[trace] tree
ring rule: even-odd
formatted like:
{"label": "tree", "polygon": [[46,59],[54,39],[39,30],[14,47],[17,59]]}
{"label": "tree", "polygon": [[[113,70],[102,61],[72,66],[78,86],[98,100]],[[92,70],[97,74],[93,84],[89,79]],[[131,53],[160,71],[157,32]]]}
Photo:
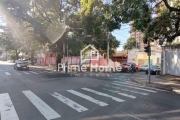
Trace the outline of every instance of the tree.
{"label": "tree", "polygon": [[130,39],[129,37],[123,47],[124,50],[130,50],[137,47],[136,45],[136,41],[134,37],[130,37]]}
{"label": "tree", "polygon": [[[109,7],[103,1],[91,0],[89,1],[83,0],[80,1],[82,2],[80,14],[81,25],[84,30],[84,34],[87,35],[92,35],[92,38],[84,42],[87,44],[91,43],[92,44],[99,50],[101,54],[106,54],[107,52],[107,44],[108,36],[107,32],[109,32],[113,31],[115,29],[120,28],[119,23],[115,23],[111,20],[113,19],[109,19],[111,15]],[[109,40],[110,42],[110,56],[112,56],[114,52],[114,48],[115,50],[119,45],[120,43],[113,37],[111,33],[110,34]]]}
{"label": "tree", "polygon": [[[160,39],[162,41],[172,42],[173,41],[175,37],[180,36],[180,28],[179,30],[180,24],[180,6],[178,2],[179,1],[173,1],[175,6],[171,6],[169,1],[167,0],[160,0],[162,1],[156,0],[150,0],[152,1],[146,0],[130,0],[126,1],[122,0],[113,0],[111,6],[113,10],[113,16],[114,20],[118,23],[120,22],[127,23],[131,21],[133,21],[133,25],[134,29],[138,30],[144,33],[145,37],[144,38],[144,43],[147,43],[147,41]],[[160,9],[163,4],[165,9],[166,10],[162,11]],[[114,19],[118,16],[121,19]],[[119,7],[114,7],[117,6]]]}
{"label": "tree", "polygon": [[[28,24],[25,29],[32,29],[34,33],[34,36],[38,36],[37,41],[42,44],[49,44],[49,46],[53,51],[56,50],[55,52],[62,51],[62,43],[68,41],[70,42],[72,40],[68,40],[66,36],[70,30],[74,34],[76,39],[77,45],[80,44],[86,45],[90,43],[96,45],[94,46],[102,52],[100,53],[106,53],[107,45],[107,31],[111,32],[113,30],[120,27],[120,23],[113,22],[113,20],[108,18],[112,15],[109,8],[103,1],[98,1],[94,0],[86,1],[82,0],[81,2],[78,0],[68,1],[70,0],[55,0],[51,1],[43,0],[35,0],[17,1],[5,0],[2,2],[2,6],[6,12],[6,16],[17,21],[20,25],[26,23]],[[112,55],[115,48],[118,47],[119,43],[115,38],[110,35],[110,55]],[[87,35],[91,35],[94,37],[90,39],[83,37]],[[71,28],[66,29],[64,23]],[[75,55],[80,50],[76,50]],[[80,36],[83,32],[84,36]],[[78,47],[79,49],[82,47]],[[71,48],[72,50],[75,48]]]}
{"label": "tree", "polygon": [[19,54],[23,48],[22,32],[20,32],[17,25],[15,23],[14,25],[14,29],[12,30],[9,28],[4,29],[4,31],[1,36],[1,38],[0,45],[4,48],[5,48],[6,51],[10,51],[11,50],[15,52],[16,60],[19,59]]}

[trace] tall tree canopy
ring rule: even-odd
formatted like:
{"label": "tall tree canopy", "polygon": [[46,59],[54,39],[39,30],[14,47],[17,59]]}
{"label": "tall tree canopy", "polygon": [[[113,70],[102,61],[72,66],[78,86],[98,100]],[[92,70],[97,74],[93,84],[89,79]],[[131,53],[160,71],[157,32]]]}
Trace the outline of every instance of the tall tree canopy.
{"label": "tall tree canopy", "polygon": [[[39,43],[44,44],[48,43],[53,50],[61,50],[62,52],[62,43],[66,41],[70,38],[66,37],[69,31],[73,32],[74,37],[77,43],[82,40],[84,45],[91,43],[95,45],[95,47],[101,51],[101,53],[106,53],[107,45],[107,38],[108,36],[107,31],[110,32],[115,29],[120,27],[120,23],[114,22],[112,19],[110,6],[106,4],[102,1],[92,0],[87,1],[85,0],[75,0],[71,1],[67,0],[29,0],[21,1],[3,0],[0,5],[3,10],[5,15],[14,20],[20,25],[25,22],[29,25],[25,27],[32,29],[36,37],[35,38]],[[110,33],[109,37],[110,45],[110,55],[112,55],[116,47],[118,47],[119,43]],[[85,36],[89,35],[93,36],[90,39]],[[81,47],[78,47],[80,52]],[[61,49],[57,49],[56,46]]]}
{"label": "tall tree canopy", "polygon": [[135,38],[131,37],[130,38],[129,37],[123,47],[124,50],[132,50],[132,49],[137,47],[136,44],[137,46]]}
{"label": "tall tree canopy", "polygon": [[[120,22],[126,23],[130,21],[133,21],[133,27],[137,30],[144,32],[145,36],[144,39],[144,43],[147,43],[148,40],[156,40],[158,39],[163,42],[164,41],[171,42],[173,41],[175,37],[180,36],[180,11],[180,7],[179,0],[169,1],[171,0],[112,0],[112,4],[111,6],[113,10],[113,16],[115,17],[119,16],[120,20],[116,20],[114,17],[114,20],[119,23]],[[164,10],[161,10],[163,6]],[[170,3],[172,2],[173,4]]]}

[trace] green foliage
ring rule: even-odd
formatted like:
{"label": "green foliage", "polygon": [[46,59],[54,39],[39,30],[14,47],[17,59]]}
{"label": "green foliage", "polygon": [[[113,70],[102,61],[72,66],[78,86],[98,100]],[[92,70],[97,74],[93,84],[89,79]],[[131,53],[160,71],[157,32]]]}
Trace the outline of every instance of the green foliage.
{"label": "green foliage", "polygon": [[[114,20],[118,23],[120,22],[127,23],[131,21],[133,21],[132,25],[134,29],[134,30],[138,30],[144,33],[144,43],[146,43],[150,40],[151,41],[160,39],[162,41],[172,42],[173,41],[175,37],[180,36],[180,13],[180,6],[178,2],[178,0],[177,1],[173,1],[173,6],[170,5],[170,1],[169,3],[168,0],[161,0],[163,1],[155,0],[150,0],[152,1],[146,0],[113,0],[111,6],[113,10],[112,12]],[[118,17],[121,19],[116,19],[116,17]]]}
{"label": "green foliage", "polygon": [[11,50],[8,52],[8,59],[13,60],[17,60],[15,51]]}
{"label": "green foliage", "polygon": [[[111,19],[111,9],[106,4],[101,1],[93,0],[88,1],[86,0],[82,0],[81,10],[79,14],[80,14],[81,22],[81,26],[83,27],[85,36],[86,35],[92,35],[93,37],[85,42],[85,44],[92,44],[99,50],[101,54],[106,54],[107,52],[107,41],[108,37],[107,33],[108,31],[112,31],[115,29],[120,28],[120,24],[115,22]],[[114,49],[119,46],[120,43],[110,34],[110,39],[109,37],[110,43],[110,56],[112,56],[114,52]]]}
{"label": "green foliage", "polygon": [[126,50],[130,50],[134,48],[136,48],[136,42],[135,38],[131,37],[129,38],[128,38],[126,43],[124,44],[123,49]]}
{"label": "green foliage", "polygon": [[[49,48],[54,52],[62,52],[62,42],[68,42],[69,46],[69,55],[79,55],[81,49],[85,46],[89,44],[94,44],[97,49],[99,49],[102,54],[106,53],[107,45],[107,31],[112,31],[115,29],[120,28],[120,22],[114,22],[114,18],[112,16],[112,9],[101,1],[93,0],[81,0],[83,1],[75,0],[70,1],[68,0],[34,0],[33,2],[30,0],[20,1],[8,0],[4,0],[1,5],[5,12],[4,14],[6,15],[8,19],[7,21],[8,23],[13,22],[8,20],[13,20],[14,24],[18,26],[16,31],[11,25],[13,24],[8,24],[10,32],[14,34],[17,30],[17,36],[12,35],[11,39],[6,39],[6,48],[10,50],[14,49],[19,52],[28,52],[28,54],[34,54],[38,49],[45,48]],[[112,56],[115,48],[119,46],[119,42],[110,34],[109,41],[110,39],[110,56]],[[68,33],[68,30],[72,32],[75,35],[71,38],[66,37]],[[71,28],[64,31],[64,23]],[[87,35],[91,35],[94,37],[89,39],[85,37]],[[119,20],[119,17],[116,17],[116,20]],[[83,31],[84,35],[80,35]]]}

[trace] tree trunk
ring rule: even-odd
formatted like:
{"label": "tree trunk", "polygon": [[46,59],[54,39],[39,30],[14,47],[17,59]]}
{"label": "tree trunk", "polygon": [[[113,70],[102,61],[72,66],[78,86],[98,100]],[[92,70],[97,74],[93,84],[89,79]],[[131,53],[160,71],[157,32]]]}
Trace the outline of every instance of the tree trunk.
{"label": "tree trunk", "polygon": [[34,49],[31,53],[31,64],[34,65]]}
{"label": "tree trunk", "polygon": [[61,63],[62,55],[58,53],[57,55],[56,53],[56,68],[58,71],[58,63]]}
{"label": "tree trunk", "polygon": [[17,50],[15,50],[16,56],[16,60],[20,59],[19,58],[19,54]]}

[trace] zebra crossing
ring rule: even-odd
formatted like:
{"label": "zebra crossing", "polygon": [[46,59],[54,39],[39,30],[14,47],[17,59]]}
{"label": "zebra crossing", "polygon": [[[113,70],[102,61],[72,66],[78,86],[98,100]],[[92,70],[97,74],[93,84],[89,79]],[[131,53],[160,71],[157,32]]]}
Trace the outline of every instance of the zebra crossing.
{"label": "zebra crossing", "polygon": [[3,73],[0,74],[3,75],[9,76],[16,75],[33,75],[31,74],[36,75],[48,73],[51,74],[55,72],[47,71],[22,71],[18,72],[20,71],[14,72],[7,72],[7,71]]}
{"label": "zebra crossing", "polygon": [[[81,88],[75,90],[71,90],[73,89],[62,91],[65,93],[57,92],[47,93],[47,94],[50,99],[54,99],[57,100],[58,104],[64,104],[66,107],[75,111],[78,113],[82,113],[91,109],[84,105],[80,105],[81,101],[74,100],[74,96],[72,100],[67,94],[75,96],[80,98],[85,101],[90,102],[95,105],[101,107],[107,107],[111,105],[112,104],[105,100],[107,99],[102,99],[103,98],[109,98],[110,100],[121,104],[121,103],[125,102],[128,98],[132,99],[136,99],[140,96],[154,94],[156,94],[158,91],[148,88],[143,88],[143,87],[128,81],[126,82],[113,81],[112,83],[105,85],[100,86],[102,87]],[[25,96],[26,100],[30,101],[31,105],[35,107],[39,112],[38,114],[41,114],[45,119],[50,120],[55,119],[63,117],[62,116],[60,112],[53,109],[53,108],[49,103],[49,105],[44,101],[47,101],[34,93],[30,90],[26,90],[21,92],[21,94]],[[7,93],[0,93],[0,114],[1,120],[19,120],[20,116],[16,110],[9,94]],[[115,94],[110,94],[109,92],[113,92]],[[97,99],[101,98],[101,100]]]}

